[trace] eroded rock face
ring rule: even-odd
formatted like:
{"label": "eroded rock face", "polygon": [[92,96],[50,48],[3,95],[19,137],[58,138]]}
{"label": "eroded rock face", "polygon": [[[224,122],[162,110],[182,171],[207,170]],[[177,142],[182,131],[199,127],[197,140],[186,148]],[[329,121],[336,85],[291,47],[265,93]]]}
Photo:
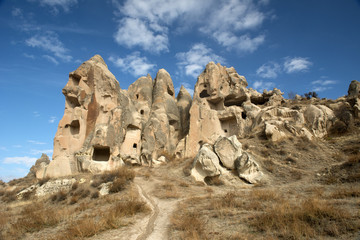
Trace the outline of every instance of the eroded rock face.
{"label": "eroded rock face", "polygon": [[55,177],[69,175],[82,171],[99,172],[116,168],[126,163],[131,164],[150,164],[162,156],[173,156],[180,140],[188,134],[189,118],[189,110],[191,103],[191,97],[184,87],[176,99],[172,80],[168,72],[163,69],[159,70],[154,81],[149,75],[141,77],[130,86],[128,90],[123,90],[100,56],[97,55],[84,63],[76,70],[69,75],[69,80],[63,91],[65,98],[65,108],[64,115],[60,122],[54,141],[54,151],[53,158],[46,170],[45,176]]}
{"label": "eroded rock face", "polygon": [[[240,177],[251,183],[261,178],[260,167],[249,154],[245,154],[241,148],[241,139],[247,137],[262,137],[274,142],[293,136],[305,137],[309,139],[324,137],[337,119],[342,118],[343,123],[354,114],[360,116],[359,82],[354,81],[350,84],[348,97],[336,100],[328,106],[322,105],[317,100],[311,99],[310,104],[301,102],[308,100],[299,97],[295,100],[296,106],[292,105],[282,97],[283,93],[277,89],[260,93],[251,88],[247,88],[248,84],[244,76],[239,75],[233,67],[229,68],[210,62],[199,76],[195,86],[193,99],[183,86],[176,98],[173,83],[169,73],[163,69],[159,70],[154,80],[149,75],[141,77],[129,86],[128,90],[121,89],[119,83],[100,56],[96,55],[69,74],[69,80],[63,90],[65,98],[65,110],[54,139],[54,148],[53,159],[49,164],[40,162],[34,171],[37,178],[65,176],[84,171],[97,172],[114,169],[124,164],[149,165],[166,162],[174,159],[196,158],[193,170],[198,179],[208,176],[215,176],[223,171],[237,170]],[[346,114],[333,113],[344,108],[348,109]]]}

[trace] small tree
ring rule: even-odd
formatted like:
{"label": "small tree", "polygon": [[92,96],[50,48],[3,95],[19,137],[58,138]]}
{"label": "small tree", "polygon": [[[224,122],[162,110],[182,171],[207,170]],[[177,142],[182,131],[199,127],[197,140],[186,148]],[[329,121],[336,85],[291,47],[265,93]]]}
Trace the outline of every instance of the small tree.
{"label": "small tree", "polygon": [[314,98],[318,98],[318,94],[314,91],[310,92],[312,91],[309,92],[304,94],[304,96],[308,99]]}

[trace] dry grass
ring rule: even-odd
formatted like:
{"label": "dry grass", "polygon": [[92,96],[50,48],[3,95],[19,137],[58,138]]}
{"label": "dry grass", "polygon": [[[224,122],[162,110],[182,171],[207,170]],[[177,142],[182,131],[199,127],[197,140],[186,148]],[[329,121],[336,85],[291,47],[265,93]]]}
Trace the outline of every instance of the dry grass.
{"label": "dry grass", "polygon": [[327,197],[330,199],[342,199],[347,198],[360,197],[360,187],[358,186],[341,186],[337,188]]}
{"label": "dry grass", "polygon": [[277,202],[272,205],[267,207],[262,213],[254,215],[254,217],[250,220],[250,224],[253,228],[270,236],[274,234],[279,238],[290,239],[303,239],[316,238],[320,236],[329,236],[336,237],[349,232],[359,229],[360,226],[353,221],[353,216],[344,209],[337,208],[327,201],[321,200],[314,198],[309,198],[304,200],[303,200],[298,204],[285,199],[281,202]]}
{"label": "dry grass", "polygon": [[[180,196],[179,192],[177,188],[173,183],[165,182],[166,183],[156,185],[156,188],[153,193],[155,197],[162,199],[179,198]],[[167,179],[166,181],[171,181]]]}
{"label": "dry grass", "polygon": [[[97,187],[101,185],[102,183],[113,182],[117,180],[115,179],[120,179],[118,183],[123,182],[127,182],[132,181],[135,177],[135,172],[131,169],[127,168],[129,167],[124,166],[117,169],[116,170],[108,171],[104,173],[96,175],[94,175],[92,184],[90,185],[93,187]],[[116,190],[116,188],[113,189]]]}
{"label": "dry grass", "polygon": [[133,215],[150,211],[144,202],[140,201],[132,196],[131,198],[125,199],[117,203],[104,211],[99,211],[94,215],[86,215],[80,219],[70,223],[67,229],[61,233],[63,235],[67,237],[65,239],[81,238],[90,237],[95,235],[103,231],[110,229],[114,229],[119,227],[123,225],[122,220],[123,217],[133,216]]}
{"label": "dry grass", "polygon": [[186,212],[180,215],[182,216],[173,217],[170,219],[171,223],[171,226],[172,230],[180,231],[181,239],[197,240],[204,239],[209,239],[206,237],[205,230],[205,222],[198,213],[188,211],[184,211]]}

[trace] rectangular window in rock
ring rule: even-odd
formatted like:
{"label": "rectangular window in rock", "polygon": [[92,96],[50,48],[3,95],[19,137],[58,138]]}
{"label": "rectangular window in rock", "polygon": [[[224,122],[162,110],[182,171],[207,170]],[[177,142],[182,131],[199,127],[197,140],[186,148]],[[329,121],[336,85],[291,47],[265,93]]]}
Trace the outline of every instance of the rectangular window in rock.
{"label": "rectangular window in rock", "polygon": [[110,147],[106,146],[94,146],[94,149],[92,159],[95,161],[108,161],[110,158]]}

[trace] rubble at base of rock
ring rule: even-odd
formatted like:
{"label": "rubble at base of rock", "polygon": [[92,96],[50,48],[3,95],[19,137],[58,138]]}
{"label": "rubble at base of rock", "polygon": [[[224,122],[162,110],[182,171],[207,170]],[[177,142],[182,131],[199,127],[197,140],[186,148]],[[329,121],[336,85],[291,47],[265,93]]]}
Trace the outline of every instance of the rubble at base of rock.
{"label": "rubble at base of rock", "polygon": [[210,62],[199,76],[192,97],[183,86],[176,97],[173,83],[169,73],[161,68],[153,81],[150,75],[141,77],[129,86],[128,90],[121,89],[119,83],[98,54],[70,73],[68,82],[62,91],[65,97],[65,109],[63,117],[59,123],[54,142],[53,158],[50,162],[43,157],[32,169],[32,173],[38,178],[67,176],[84,171],[95,173],[114,169],[126,164],[154,166],[158,164],[163,164],[174,159],[194,159],[192,174],[196,180],[203,181],[206,176],[217,176],[228,170],[236,170],[239,177],[249,183],[260,182],[264,175],[258,162],[248,152],[242,151],[241,138],[262,134],[269,140],[274,142],[294,136],[304,137],[310,140],[326,136],[333,125],[340,119],[335,112],[345,106],[349,109],[348,118],[360,118],[360,82],[353,80],[350,85],[348,96],[337,99],[332,104],[322,105],[315,100],[309,100],[310,104],[298,104],[294,107],[287,107],[289,101],[301,102],[302,98],[298,94],[294,100],[284,99],[280,90],[276,89],[260,93],[248,86],[247,80],[236,72],[234,68],[229,68]]}

